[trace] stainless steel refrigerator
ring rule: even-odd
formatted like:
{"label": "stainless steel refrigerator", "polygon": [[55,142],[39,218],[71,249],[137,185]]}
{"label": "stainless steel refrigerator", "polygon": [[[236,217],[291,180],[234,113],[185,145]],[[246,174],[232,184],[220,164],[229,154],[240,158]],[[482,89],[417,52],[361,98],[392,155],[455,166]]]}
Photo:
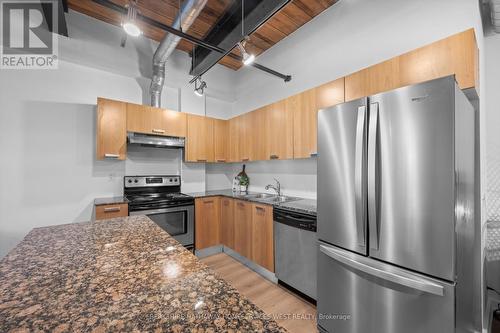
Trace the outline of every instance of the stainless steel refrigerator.
{"label": "stainless steel refrigerator", "polygon": [[443,78],[371,96],[319,111],[318,116],[318,293],[317,305],[319,330],[331,333],[473,332],[474,177],[474,109],[455,81],[454,76]]}

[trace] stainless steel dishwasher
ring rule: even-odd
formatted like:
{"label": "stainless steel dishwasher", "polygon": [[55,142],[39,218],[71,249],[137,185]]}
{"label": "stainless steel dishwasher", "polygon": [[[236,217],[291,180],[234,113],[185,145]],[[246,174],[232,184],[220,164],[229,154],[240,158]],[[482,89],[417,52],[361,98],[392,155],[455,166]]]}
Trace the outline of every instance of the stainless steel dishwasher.
{"label": "stainless steel dishwasher", "polygon": [[279,207],[274,209],[275,261],[275,272],[278,280],[295,289],[316,301],[317,292],[316,287],[317,283],[316,279],[317,273],[317,246],[316,223],[316,215],[301,213]]}

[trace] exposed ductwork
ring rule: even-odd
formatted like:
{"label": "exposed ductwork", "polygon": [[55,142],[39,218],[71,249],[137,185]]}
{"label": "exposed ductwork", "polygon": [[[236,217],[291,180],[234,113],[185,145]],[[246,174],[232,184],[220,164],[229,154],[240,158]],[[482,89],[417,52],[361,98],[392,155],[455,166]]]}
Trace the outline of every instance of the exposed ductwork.
{"label": "exposed ductwork", "polygon": [[500,0],[490,0],[491,17],[492,27],[493,29],[496,33],[500,33]]}
{"label": "exposed ductwork", "polygon": [[[164,85],[165,77],[165,65],[167,60],[182,38],[171,33],[167,33],[159,45],[153,57],[153,74],[150,87],[151,105],[155,107],[161,107],[161,93]],[[172,27],[183,31],[187,31],[204,7],[208,0],[185,0],[179,11],[179,13],[174,21]]]}

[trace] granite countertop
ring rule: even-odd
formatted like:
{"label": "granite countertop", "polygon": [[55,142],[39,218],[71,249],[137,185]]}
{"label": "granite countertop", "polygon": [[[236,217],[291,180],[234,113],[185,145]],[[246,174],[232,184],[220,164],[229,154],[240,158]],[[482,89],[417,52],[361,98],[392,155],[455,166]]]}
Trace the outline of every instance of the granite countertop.
{"label": "granite countertop", "polygon": [[271,203],[265,200],[251,197],[252,196],[247,197],[247,195],[260,194],[259,192],[250,192],[246,193],[234,192],[230,189],[223,190],[216,190],[200,192],[188,193],[184,193],[195,198],[207,197],[214,196],[223,196],[241,200],[267,204],[272,205],[275,207],[291,210],[308,214],[316,215],[317,211],[316,200],[310,199],[305,199],[296,197],[294,200],[283,203]]}
{"label": "granite countertop", "polygon": [[100,205],[104,205],[121,204],[128,203],[128,200],[123,196],[118,196],[114,197],[98,198],[94,199],[94,205],[98,206]]}
{"label": "granite countertop", "polygon": [[109,332],[114,331],[185,332],[239,331],[282,332],[286,331],[200,261],[148,218],[143,215],[96,222],[78,223],[33,229],[18,246],[0,261],[0,326],[3,332],[23,332],[36,331],[59,332]]}

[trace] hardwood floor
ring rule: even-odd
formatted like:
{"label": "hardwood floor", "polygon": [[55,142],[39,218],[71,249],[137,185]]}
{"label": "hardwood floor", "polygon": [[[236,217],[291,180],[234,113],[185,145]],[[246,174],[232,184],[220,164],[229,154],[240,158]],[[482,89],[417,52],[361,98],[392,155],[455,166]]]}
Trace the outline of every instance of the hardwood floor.
{"label": "hardwood floor", "polygon": [[316,323],[316,310],[315,306],[300,298],[286,289],[267,280],[226,254],[222,253],[200,259],[207,265],[217,272],[221,277],[227,281],[241,293],[248,298],[265,312],[270,315],[282,326],[292,333],[302,333],[317,332]]}

